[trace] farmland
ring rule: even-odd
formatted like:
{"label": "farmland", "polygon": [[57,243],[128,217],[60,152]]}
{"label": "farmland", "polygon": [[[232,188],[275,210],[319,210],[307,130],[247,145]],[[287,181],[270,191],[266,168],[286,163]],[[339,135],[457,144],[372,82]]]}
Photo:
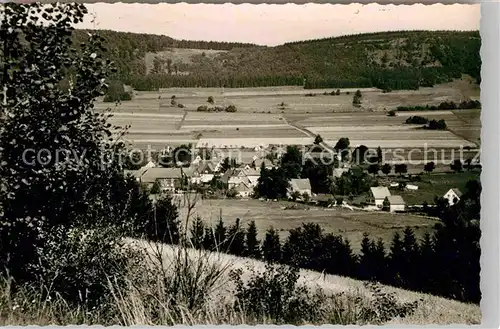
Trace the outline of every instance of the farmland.
{"label": "farmland", "polygon": [[[340,137],[349,137],[352,146],[363,145],[370,147],[381,147],[388,150],[387,162],[396,161],[393,150],[401,147],[406,155],[410,149],[434,148],[447,154],[446,161],[452,161],[451,152],[457,152],[461,147],[476,149],[479,145],[480,123],[480,110],[433,111],[427,112],[398,112],[396,116],[388,116],[387,111],[402,105],[435,104],[448,100],[459,101],[472,94],[473,85],[464,79],[430,88],[421,88],[415,91],[397,91],[386,93],[374,88],[360,89],[363,95],[361,107],[353,107],[352,95],[356,89],[340,89],[340,95],[329,95],[335,89],[303,89],[299,87],[217,88],[169,88],[154,92],[134,92],[133,101],[125,101],[118,105],[100,102],[95,106],[99,109],[111,107],[114,114],[112,122],[121,126],[130,125],[128,138],[135,146],[160,148],[165,146],[191,143],[200,147],[207,147],[240,149],[245,148],[253,149],[256,145],[285,144],[304,145],[311,144],[316,134],[320,134],[327,144],[334,145]],[[408,125],[403,122],[411,115],[421,115],[435,120],[444,119],[448,126],[448,130],[425,130],[416,125]],[[237,109],[236,113],[216,112],[198,112],[197,108],[203,105],[209,107],[225,107],[233,104]],[[214,98],[213,105],[207,102],[209,95]],[[414,157],[425,157],[413,154]]]}
{"label": "farmland", "polygon": [[[256,200],[233,200],[229,199],[217,200],[204,199],[198,201],[194,210],[192,216],[198,215],[208,223],[215,225],[221,215],[225,225],[234,225],[235,219],[239,217],[244,228],[250,221],[255,220],[260,240],[264,237],[266,230],[271,226],[278,230],[282,242],[288,235],[289,230],[300,227],[304,223],[318,223],[327,233],[340,234],[349,239],[352,247],[355,252],[359,251],[364,232],[368,232],[372,238],[383,238],[387,248],[395,232],[400,232],[407,226],[413,227],[417,237],[421,237],[427,232],[431,232],[436,221],[423,217],[411,215],[398,215],[382,212],[353,211],[341,209],[320,208],[312,207],[308,210],[284,209],[287,205],[293,204],[288,202],[268,202]],[[183,202],[181,200],[181,218],[186,219],[187,209],[182,206]]]}

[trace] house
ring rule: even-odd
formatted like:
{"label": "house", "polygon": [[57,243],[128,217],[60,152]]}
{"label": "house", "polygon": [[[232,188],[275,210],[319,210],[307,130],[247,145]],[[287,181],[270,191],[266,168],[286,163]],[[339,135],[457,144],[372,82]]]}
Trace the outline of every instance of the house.
{"label": "house", "polygon": [[273,162],[266,158],[261,158],[263,159],[258,159],[254,160],[255,168],[260,171],[261,167],[262,169],[262,164],[264,164],[264,167],[267,169],[271,169],[275,167],[273,163]]}
{"label": "house", "polygon": [[287,196],[290,197],[295,192],[297,192],[301,194],[299,195],[307,194],[310,196],[312,196],[311,184],[309,179],[291,179],[290,182],[290,187],[289,185]]}
{"label": "house", "polygon": [[374,203],[377,207],[381,208],[386,197],[387,197],[391,195],[387,187],[372,187],[370,188],[371,196],[371,203]]}
{"label": "house", "polygon": [[243,171],[246,176],[250,182],[251,187],[255,187],[258,183],[259,177],[260,177],[260,173],[256,170],[252,168],[248,169],[243,169]]}
{"label": "house", "polygon": [[385,202],[388,206],[389,207],[389,211],[392,212],[405,211],[406,204],[402,197],[398,195],[390,195],[385,198]]}
{"label": "house", "polygon": [[210,161],[203,161],[201,162],[200,162],[197,168],[197,170],[200,176],[200,179],[201,183],[206,183],[210,182],[213,178],[216,171],[215,169],[217,165]]}
{"label": "house", "polygon": [[235,186],[235,189],[239,197],[246,198],[250,196],[253,191],[253,188],[246,183],[244,182],[242,182]]}
{"label": "house", "polygon": [[150,189],[157,180],[160,185],[160,191],[174,191],[182,187],[183,179],[183,174],[180,168],[170,168],[157,167],[148,169],[141,177],[140,180],[141,183],[146,185]]}
{"label": "house", "polygon": [[221,182],[223,182],[227,187],[229,189],[238,185],[241,183],[245,183],[249,185],[250,187],[251,183],[243,169],[228,169],[221,177]]}
{"label": "house", "polygon": [[444,196],[442,197],[446,199],[447,199],[450,205],[456,204],[459,200],[460,202],[460,197],[462,196],[462,192],[457,188],[453,188],[449,190],[448,190]]}
{"label": "house", "polygon": [[322,194],[317,194],[313,196],[311,201],[316,204],[324,206],[330,206],[334,204],[335,204],[335,199],[333,195],[331,194],[324,194],[320,193]]}
{"label": "house", "polygon": [[201,176],[197,168],[195,167],[190,167],[188,168],[184,168],[182,171],[184,175],[187,179],[190,184],[200,184],[201,182]]}

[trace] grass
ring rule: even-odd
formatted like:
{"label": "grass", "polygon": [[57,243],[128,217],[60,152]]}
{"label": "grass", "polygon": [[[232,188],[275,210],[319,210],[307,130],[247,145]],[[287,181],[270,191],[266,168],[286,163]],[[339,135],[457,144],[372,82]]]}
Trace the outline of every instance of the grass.
{"label": "grass", "polygon": [[[214,225],[221,214],[225,224],[232,225],[239,217],[244,228],[253,219],[256,223],[259,239],[263,238],[267,229],[272,226],[278,231],[282,241],[287,238],[289,230],[300,227],[304,223],[317,223],[328,233],[340,234],[348,238],[351,242],[351,246],[355,252],[359,251],[364,232],[368,232],[372,238],[381,238],[385,241],[387,249],[395,231],[401,231],[407,226],[411,226],[414,230],[417,237],[421,237],[426,233],[432,231],[435,221],[428,218],[406,214],[393,214],[382,212],[353,211],[342,209],[331,209],[312,207],[308,210],[301,210],[283,209],[290,202],[268,202],[256,200],[209,200],[199,200],[192,213],[200,215],[207,223]],[[186,208],[181,205],[181,218],[185,218]]]}
{"label": "grass", "polygon": [[[141,240],[128,240],[129,244],[142,251],[141,261],[134,264],[136,271],[130,271],[124,286],[116,284],[112,278],[107,278],[111,298],[98,309],[71,306],[58,296],[51,299],[41,298],[44,287],[12,289],[12,282],[8,280],[0,281],[0,325],[65,325],[70,324],[135,325],[256,324],[268,324],[279,323],[279,319],[252,315],[234,305],[234,294],[235,282],[231,280],[230,273],[238,269],[242,271],[241,278],[245,283],[253,278],[250,269],[258,273],[265,271],[265,262],[214,252],[208,252],[182,247],[152,243]],[[371,289],[362,282],[348,278],[300,269],[297,285],[308,289],[319,301],[323,316],[317,318],[309,324],[363,324],[368,323],[360,311],[372,304],[376,297]],[[475,324],[480,323],[480,310],[478,305],[467,304],[430,295],[384,286],[379,287],[386,293],[393,293],[398,304],[419,301],[414,313],[404,318],[394,317],[389,324],[454,324],[458,323]]]}
{"label": "grass", "polygon": [[439,196],[441,197],[451,188],[457,188],[463,192],[465,192],[465,187],[468,181],[471,180],[480,179],[480,171],[465,171],[460,173],[450,173],[422,174],[422,181],[411,183],[420,187],[415,191],[398,191],[397,194],[401,195],[408,204],[420,205],[425,201],[433,205],[435,196]]}

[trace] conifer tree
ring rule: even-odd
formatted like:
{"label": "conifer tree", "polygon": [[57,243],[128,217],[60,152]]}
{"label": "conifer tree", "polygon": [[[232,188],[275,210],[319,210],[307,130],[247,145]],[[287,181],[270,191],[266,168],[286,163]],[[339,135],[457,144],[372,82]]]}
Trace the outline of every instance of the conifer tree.
{"label": "conifer tree", "polygon": [[190,230],[190,240],[193,247],[193,248],[200,249],[203,247],[203,244],[205,232],[205,227],[204,223],[201,218],[202,217],[196,216],[194,222],[193,220],[192,226]]}
{"label": "conifer tree", "polygon": [[265,238],[263,242],[262,250],[264,259],[269,262],[280,262],[282,255],[280,239],[278,234],[274,228],[271,227],[267,230]]}
{"label": "conifer tree", "polygon": [[260,242],[257,238],[257,230],[256,226],[255,221],[252,220],[249,224],[246,233],[245,247],[246,247],[245,253],[247,257],[249,257],[259,259],[261,258]]}

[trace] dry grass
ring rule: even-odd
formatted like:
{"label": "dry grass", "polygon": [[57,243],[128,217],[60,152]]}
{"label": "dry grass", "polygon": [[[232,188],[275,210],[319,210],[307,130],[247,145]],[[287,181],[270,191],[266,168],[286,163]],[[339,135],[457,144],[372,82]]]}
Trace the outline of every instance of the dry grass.
{"label": "dry grass", "polygon": [[[394,292],[400,302],[410,302],[422,299],[423,301],[413,315],[402,319],[398,318],[393,320],[390,324],[452,324],[456,323],[473,324],[480,323],[480,310],[478,305],[469,304],[421,293],[386,286],[382,286],[383,290],[387,292]],[[215,316],[224,310],[215,305],[232,300],[232,283],[228,277],[229,271],[237,268],[244,269],[242,279],[249,280],[249,272],[245,270],[249,267],[261,272],[265,270],[265,263],[255,260],[225,254],[188,249],[181,252],[182,257],[187,257],[195,264],[199,264],[201,259],[203,264],[210,263],[217,264],[216,268],[223,269],[218,278],[218,284],[213,284],[209,295],[212,305],[208,306]],[[362,281],[334,275],[325,275],[321,273],[307,270],[301,270],[298,284],[306,286],[313,291],[320,289],[327,295],[343,293],[350,298],[361,297],[369,300],[372,295]],[[174,246],[163,246],[162,250],[166,260],[177,260],[179,256],[179,248]],[[148,243],[136,241],[136,245],[154,253],[155,247]],[[240,316],[233,314],[232,319],[246,320]]]}

